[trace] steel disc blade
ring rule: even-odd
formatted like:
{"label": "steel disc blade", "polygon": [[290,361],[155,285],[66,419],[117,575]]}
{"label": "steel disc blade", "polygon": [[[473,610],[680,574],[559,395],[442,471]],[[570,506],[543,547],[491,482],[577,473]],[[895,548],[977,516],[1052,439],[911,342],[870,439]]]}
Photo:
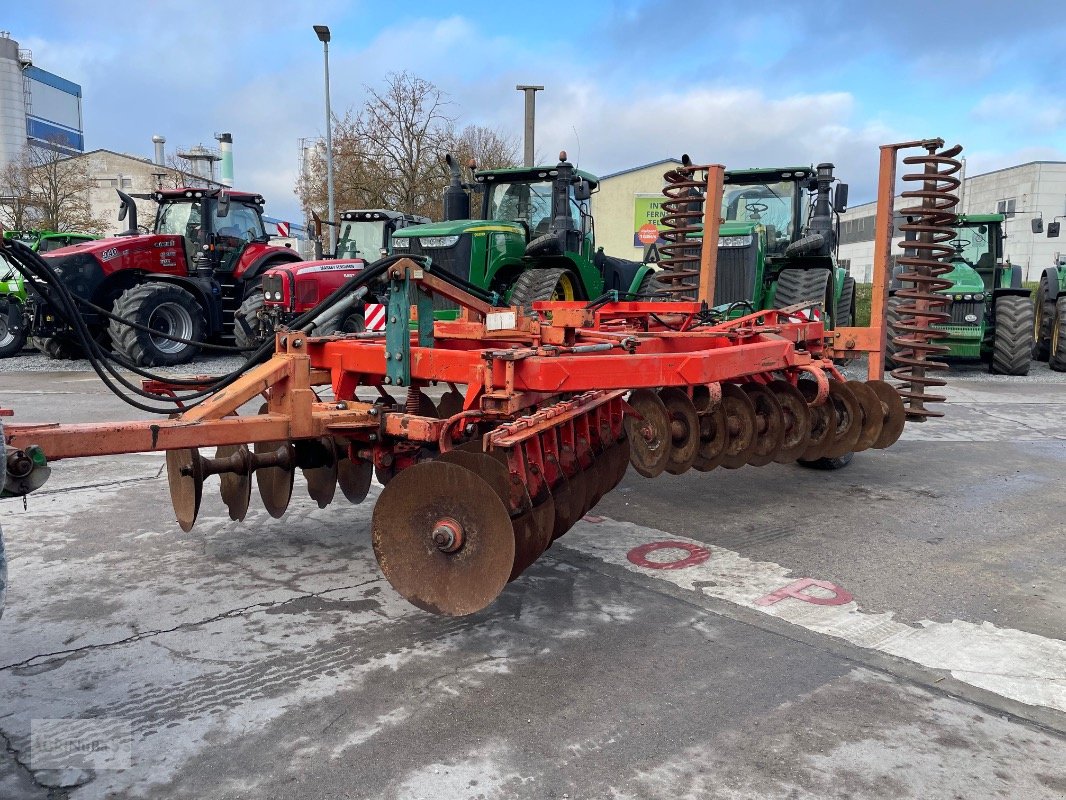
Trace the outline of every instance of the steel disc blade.
{"label": "steel disc blade", "polygon": [[168,481],[171,498],[177,521],[182,530],[186,532],[190,531],[194,525],[202,498],[203,480],[199,452],[195,449],[182,449],[166,451],[166,462]]}
{"label": "steel disc blade", "polygon": [[514,580],[538,558],[550,546],[555,525],[555,507],[553,495],[548,491],[540,503],[535,505],[527,512],[513,519],[515,550],[514,560],[508,580]]}
{"label": "steel disc blade", "polygon": [[865,382],[854,380],[849,380],[846,385],[853,392],[860,404],[862,415],[862,426],[860,434],[855,446],[855,451],[859,452],[870,448],[877,440],[882,430],[884,421],[884,415],[880,400],[877,395]]}
{"label": "steel disc blade", "polygon": [[498,459],[488,454],[457,450],[452,450],[441,454],[438,459],[443,462],[456,464],[470,470],[486,481],[494,490],[508,509],[509,514],[513,516],[527,512],[531,507],[531,501],[523,485],[514,480],[505,465]]}
{"label": "steel disc blade", "polygon": [[775,395],[767,387],[757,384],[745,384],[742,388],[747,393],[755,408],[757,417],[757,432],[755,445],[747,463],[753,466],[763,466],[773,461],[782,444],[784,429],[784,415],[783,410]]}
{"label": "steel disc blade", "polygon": [[373,466],[369,461],[361,460],[354,461],[344,458],[338,464],[338,484],[343,494],[348,501],[354,504],[360,503],[366,498],[372,483],[373,473]]}
{"label": "steel disc blade", "polygon": [[728,423],[723,406],[720,404],[715,410],[704,414],[700,416],[700,445],[693,465],[696,470],[703,472],[710,471],[720,466],[725,457],[728,440]]}
{"label": "steel disc blade", "polygon": [[439,418],[440,415],[437,407],[429,397],[422,391],[418,389],[417,405],[417,409],[415,413],[419,416],[435,418]]}
{"label": "steel disc blade", "polygon": [[676,387],[665,387],[658,393],[666,409],[669,419],[671,436],[670,451],[665,470],[671,474],[678,475],[682,474],[692,467],[700,445],[700,426],[696,408],[686,392]]}
{"label": "steel disc blade", "polygon": [[614,471],[611,478],[608,491],[612,490],[619,485],[627,473],[630,463],[630,452],[628,440],[622,440],[611,447],[614,454]]}
{"label": "steel disc blade", "polygon": [[809,461],[824,457],[827,449],[832,441],[832,437],[837,425],[836,412],[832,404],[828,401],[820,406],[809,407],[811,418],[809,437],[807,446],[799,460]]}
{"label": "steel disc blade", "polygon": [[881,432],[872,447],[878,449],[883,449],[895,443],[902,434],[906,420],[906,411],[904,403],[897,390],[889,383],[879,380],[872,380],[867,382],[867,386],[875,393],[881,402],[883,411],[883,424]]}
{"label": "steel disc blade", "polygon": [[[475,613],[489,605],[504,588],[515,562],[515,542],[514,531],[507,509],[489,483],[460,465],[433,460],[416,464],[400,472],[382,492],[374,509],[372,523],[373,548],[382,572],[393,587],[412,604],[432,613],[459,616]],[[447,552],[434,541],[434,534],[442,528],[456,530],[461,541],[453,552]]]}
{"label": "steel disc blade", "polygon": [[773,460],[779,463],[786,463],[794,461],[800,457],[807,448],[810,435],[811,414],[804,395],[794,386],[785,380],[775,380],[768,384],[768,388],[773,392],[782,408],[784,421],[782,444]]}
{"label": "steel disc blade", "polygon": [[[246,516],[250,503],[252,478],[250,474],[241,475],[236,473],[229,472],[220,474],[220,494],[223,502],[227,507],[230,519],[236,521],[242,521]],[[223,445],[216,448],[215,458],[227,458],[243,450],[247,452],[247,445]]]}
{"label": "steel disc blade", "polygon": [[[275,519],[283,516],[291,499],[294,482],[295,471],[292,467],[277,466],[256,469],[256,479],[262,501],[269,515]],[[290,464],[292,463],[291,445],[286,442],[256,442],[253,449],[256,454],[270,453],[285,449],[289,451],[286,456]]]}
{"label": "steel disc blade", "polygon": [[656,477],[664,471],[667,465],[671,450],[670,420],[663,402],[655,392],[647,389],[639,389],[630,393],[628,403],[637,413],[639,417],[627,414],[624,421],[630,445],[630,454],[632,466],[644,477]]}
{"label": "steel disc blade", "polygon": [[829,401],[836,410],[837,423],[830,442],[823,457],[838,458],[854,451],[863,428],[862,409],[860,402],[844,382],[829,379]]}
{"label": "steel disc blade", "polygon": [[727,421],[728,438],[722,465],[728,469],[736,469],[746,465],[754,450],[756,443],[756,417],[754,405],[744,390],[733,384],[722,384],[722,405]]}
{"label": "steel disc blade", "polygon": [[320,443],[325,450],[328,463],[322,466],[302,469],[307,486],[308,495],[322,508],[326,507],[334,500],[338,481],[338,457],[334,440],[330,437],[323,437]]}
{"label": "steel disc blade", "polygon": [[552,540],[556,539],[572,527],[582,514],[585,500],[584,493],[584,483],[579,484],[576,474],[573,478],[561,476],[559,481],[551,489],[554,506]]}
{"label": "steel disc blade", "polygon": [[450,390],[442,395],[438,402],[436,407],[439,418],[446,419],[459,413],[463,410],[464,400],[464,396],[457,391]]}

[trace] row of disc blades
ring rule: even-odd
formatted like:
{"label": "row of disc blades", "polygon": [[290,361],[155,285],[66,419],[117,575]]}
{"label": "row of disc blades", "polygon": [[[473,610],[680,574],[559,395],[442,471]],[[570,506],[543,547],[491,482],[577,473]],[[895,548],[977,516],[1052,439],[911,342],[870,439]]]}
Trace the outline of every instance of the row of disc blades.
{"label": "row of disc blades", "polygon": [[545,482],[539,496],[532,497],[523,483],[506,467],[506,457],[498,452],[487,454],[477,450],[457,449],[402,470],[388,483],[375,505],[372,526],[373,548],[383,573],[395,589],[414,605],[433,613],[457,616],[475,613],[490,604],[508,582],[516,578],[623,478],[629,463],[628,443],[624,440],[604,448],[586,466],[560,475],[550,489]]}
{"label": "row of disc blades", "polygon": [[828,398],[817,405],[817,383],[800,380],[797,386],[783,379],[765,383],[723,384],[720,402],[713,403],[707,387],[696,387],[691,395],[683,389],[669,387],[656,391],[645,389],[632,391],[627,401],[636,414],[627,414],[625,420],[634,470],[649,478],[665,472],[680,474],[692,468],[705,472],[721,466],[733,470],[746,465],[761,466],[774,462],[815,461],[893,444],[901,435],[905,421],[905,408],[897,391],[885,381],[840,381],[830,378]]}

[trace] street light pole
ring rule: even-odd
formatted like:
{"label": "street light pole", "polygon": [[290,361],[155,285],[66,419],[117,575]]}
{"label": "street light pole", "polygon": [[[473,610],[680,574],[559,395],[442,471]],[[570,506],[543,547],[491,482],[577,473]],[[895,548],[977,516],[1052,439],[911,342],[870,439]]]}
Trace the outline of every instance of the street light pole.
{"label": "street light pole", "polygon": [[517,85],[516,90],[524,92],[525,107],[524,132],[524,167],[534,167],[534,137],[535,115],[535,92],[545,89],[541,85]]}
{"label": "street light pole", "polygon": [[334,193],[333,158],[331,127],[331,114],[330,91],[328,46],[331,36],[328,26],[314,24],[313,28],[319,40],[323,43],[324,61],[326,132],[327,199],[328,205],[329,253],[336,255],[335,200]]}

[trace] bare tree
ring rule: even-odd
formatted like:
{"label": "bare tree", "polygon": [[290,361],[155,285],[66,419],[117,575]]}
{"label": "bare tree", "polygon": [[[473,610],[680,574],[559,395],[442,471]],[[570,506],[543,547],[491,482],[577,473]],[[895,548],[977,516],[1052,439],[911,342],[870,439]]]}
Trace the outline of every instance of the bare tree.
{"label": "bare tree", "polygon": [[[334,119],[333,132],[335,198],[337,209],[381,207],[440,218],[442,194],[449,178],[441,160],[446,152],[452,152],[465,164],[471,157],[483,168],[515,165],[517,157],[517,144],[498,130],[472,125],[458,129],[445,94],[431,83],[407,73],[389,74],[384,90],[369,89],[369,96],[362,110]],[[296,190],[309,216],[310,209],[324,210],[326,206],[325,146],[315,145],[306,153],[303,173]]]}
{"label": "bare tree", "polygon": [[17,229],[35,229],[61,231],[76,231],[99,234],[107,229],[107,222],[93,216],[89,200],[89,191],[94,185],[84,162],[49,147],[28,145],[24,149],[19,158],[8,165],[0,176],[4,186],[0,203],[4,226]]}

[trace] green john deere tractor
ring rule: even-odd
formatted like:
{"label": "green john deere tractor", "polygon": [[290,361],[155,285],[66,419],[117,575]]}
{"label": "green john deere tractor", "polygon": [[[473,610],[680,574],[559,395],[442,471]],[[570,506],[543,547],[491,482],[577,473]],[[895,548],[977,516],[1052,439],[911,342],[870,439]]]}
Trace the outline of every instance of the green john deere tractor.
{"label": "green john deere tractor", "polygon": [[833,191],[833,164],[823,163],[816,167],[789,167],[730,170],[725,173],[721,224],[719,236],[714,306],[731,318],[764,309],[783,308],[800,303],[817,303],[818,311],[831,327],[851,326],[855,318],[855,281],[838,265],[835,217],[847,208],[847,184],[839,183]]}
{"label": "green john deere tractor", "polygon": [[[1046,268],[1041,275],[1034,301],[1033,357],[1041,361],[1047,361],[1052,371],[1066,371],[1066,254],[1057,253],[1054,266]],[[1047,236],[1052,239],[1059,235],[1061,223],[1056,219],[1047,225]],[[1033,223],[1033,234],[1040,233],[1044,230],[1043,219],[1035,219]]]}
{"label": "green john deere tractor", "polygon": [[[950,322],[936,326],[947,335],[937,343],[949,346],[946,358],[986,361],[992,374],[1026,375],[1030,369],[1034,323],[1034,316],[1028,290],[1022,287],[1022,270],[1003,260],[1003,216],[998,214],[959,215],[955,226],[954,251],[948,260],[952,269],[944,278],[952,282],[952,287],[940,291],[949,298]],[[886,317],[889,328],[888,357],[890,365],[900,348],[892,342],[892,332],[897,329],[902,316],[898,310],[905,300],[897,295],[901,267],[894,269]]]}
{"label": "green john deere tractor", "polygon": [[[652,269],[646,264],[610,257],[596,250],[589,200],[599,181],[594,175],[575,169],[563,152],[557,165],[475,171],[473,185],[462,184],[458,165],[448,157],[453,179],[445,194],[445,221],[403,228],[392,233],[393,252],[429,256],[434,264],[477,286],[507,299],[510,304],[527,308],[539,300],[592,300],[613,289],[623,294],[637,294],[645,277]],[[481,219],[471,219],[467,189],[481,190]],[[435,315],[448,316],[445,303]]]}
{"label": "green john deere tractor", "polygon": [[[24,348],[29,330],[25,316],[26,292],[22,274],[6,263],[4,256],[0,255],[0,301],[3,305],[0,309],[0,358],[16,355]],[[83,242],[98,239],[94,235],[83,233],[30,230],[11,230],[3,233],[4,238],[18,240],[37,252],[47,252]]]}

